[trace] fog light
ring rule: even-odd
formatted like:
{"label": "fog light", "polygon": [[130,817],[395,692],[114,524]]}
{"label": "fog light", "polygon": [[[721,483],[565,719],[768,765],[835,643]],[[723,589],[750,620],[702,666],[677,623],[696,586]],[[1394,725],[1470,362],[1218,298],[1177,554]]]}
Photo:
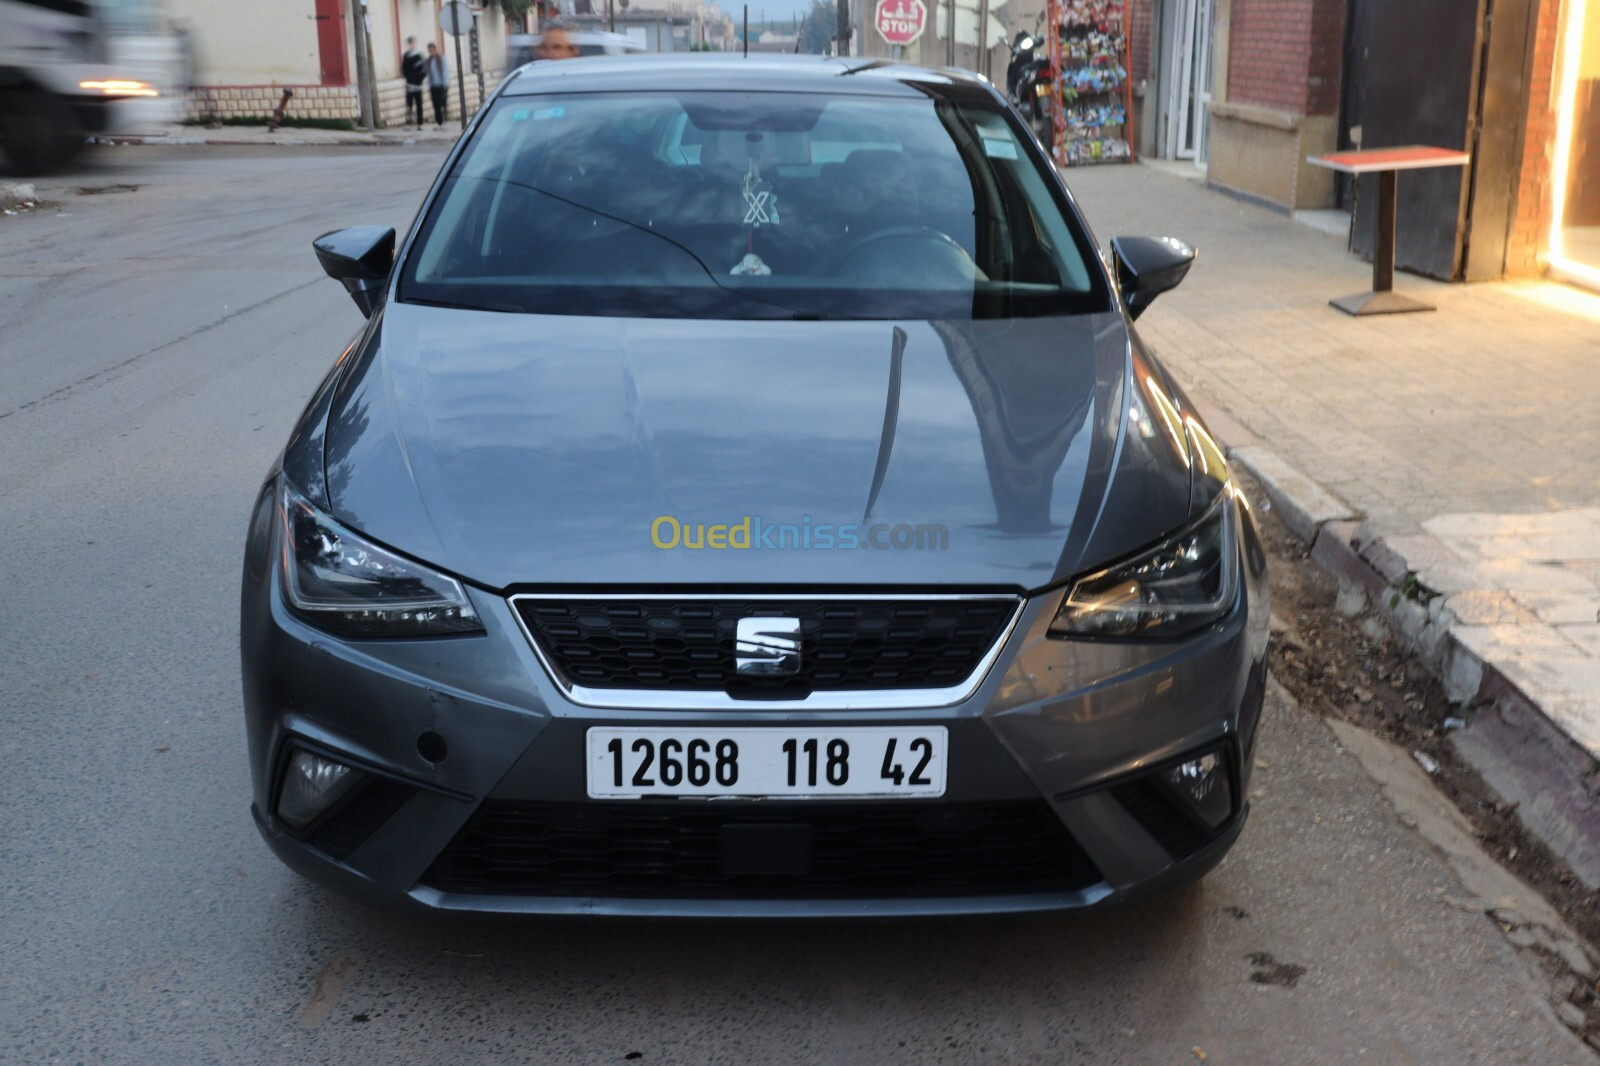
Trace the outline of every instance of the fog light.
{"label": "fog light", "polygon": [[1232,800],[1227,761],[1221,751],[1214,751],[1174,766],[1164,774],[1165,780],[1172,792],[1204,826],[1213,831],[1221,827],[1232,813]]}
{"label": "fog light", "polygon": [[355,787],[366,775],[342,763],[302,749],[296,749],[287,761],[279,794],[277,813],[280,820],[295,830],[303,829]]}

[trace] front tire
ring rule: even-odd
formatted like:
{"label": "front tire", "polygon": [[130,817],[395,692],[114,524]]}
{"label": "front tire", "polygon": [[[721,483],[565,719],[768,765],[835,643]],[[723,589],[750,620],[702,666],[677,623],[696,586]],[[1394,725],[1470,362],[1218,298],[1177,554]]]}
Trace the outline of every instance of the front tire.
{"label": "front tire", "polygon": [[59,96],[34,89],[17,89],[0,92],[0,154],[5,172],[25,176],[44,174],[65,165],[83,149],[86,134],[74,108]]}

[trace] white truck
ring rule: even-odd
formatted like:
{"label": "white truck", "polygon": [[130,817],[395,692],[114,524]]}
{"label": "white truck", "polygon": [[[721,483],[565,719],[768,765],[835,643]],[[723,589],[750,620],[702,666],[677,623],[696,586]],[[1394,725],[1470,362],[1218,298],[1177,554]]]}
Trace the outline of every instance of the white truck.
{"label": "white truck", "polygon": [[130,132],[179,120],[190,67],[186,37],[165,16],[153,0],[0,0],[0,172],[39,174],[62,166],[81,150],[88,136],[101,133]]}

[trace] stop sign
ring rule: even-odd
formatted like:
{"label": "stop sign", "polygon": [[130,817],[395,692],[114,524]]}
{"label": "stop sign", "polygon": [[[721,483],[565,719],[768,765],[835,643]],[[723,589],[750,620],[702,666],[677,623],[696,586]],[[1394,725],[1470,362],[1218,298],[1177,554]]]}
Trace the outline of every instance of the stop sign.
{"label": "stop sign", "polygon": [[879,0],[876,7],[875,24],[877,31],[886,42],[893,45],[908,45],[919,39],[925,28],[928,12],[923,0]]}

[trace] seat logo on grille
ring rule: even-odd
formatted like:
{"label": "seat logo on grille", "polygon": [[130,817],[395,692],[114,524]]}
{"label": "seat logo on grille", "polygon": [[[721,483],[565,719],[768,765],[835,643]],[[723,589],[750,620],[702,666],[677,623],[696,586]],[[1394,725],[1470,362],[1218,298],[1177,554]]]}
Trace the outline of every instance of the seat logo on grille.
{"label": "seat logo on grille", "polygon": [[748,617],[738,619],[735,646],[736,672],[739,676],[788,676],[799,673],[801,662],[801,626],[798,619],[779,617]]}

